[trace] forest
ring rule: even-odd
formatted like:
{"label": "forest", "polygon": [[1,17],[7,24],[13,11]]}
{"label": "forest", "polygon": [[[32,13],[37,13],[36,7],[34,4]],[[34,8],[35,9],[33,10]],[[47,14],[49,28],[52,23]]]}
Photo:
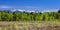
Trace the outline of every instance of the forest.
{"label": "forest", "polygon": [[59,12],[48,12],[40,13],[42,12],[38,13],[32,13],[34,12],[28,13],[24,12],[20,13],[16,13],[16,12],[11,13],[3,11],[0,11],[0,21],[60,21],[60,10],[57,11]]}

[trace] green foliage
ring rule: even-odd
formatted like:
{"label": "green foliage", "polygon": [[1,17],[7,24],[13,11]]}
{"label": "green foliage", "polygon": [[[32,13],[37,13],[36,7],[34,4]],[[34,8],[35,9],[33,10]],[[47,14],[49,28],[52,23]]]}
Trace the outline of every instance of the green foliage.
{"label": "green foliage", "polygon": [[57,12],[60,12],[60,11],[56,12],[51,12],[39,13],[32,13],[34,12],[28,13],[27,12],[19,13],[14,12],[12,13],[4,12],[0,12],[0,21],[54,21],[58,20],[59,22],[60,18],[60,13]]}

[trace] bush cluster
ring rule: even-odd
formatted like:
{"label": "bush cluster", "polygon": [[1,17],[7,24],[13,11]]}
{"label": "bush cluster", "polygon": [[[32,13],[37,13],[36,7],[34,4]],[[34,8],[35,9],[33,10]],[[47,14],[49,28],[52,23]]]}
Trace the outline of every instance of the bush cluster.
{"label": "bush cluster", "polygon": [[4,12],[0,12],[0,21],[54,21],[58,20],[59,22],[60,18],[60,11],[56,12],[50,12],[40,13],[42,12],[38,13],[32,13],[34,12],[28,13],[24,12],[20,13],[12,12],[14,13]]}

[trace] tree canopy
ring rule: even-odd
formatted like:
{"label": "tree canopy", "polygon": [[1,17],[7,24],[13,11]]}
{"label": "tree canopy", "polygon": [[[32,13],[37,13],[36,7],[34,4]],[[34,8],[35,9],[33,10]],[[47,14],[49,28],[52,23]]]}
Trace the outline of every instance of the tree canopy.
{"label": "tree canopy", "polygon": [[0,10],[0,21],[57,21],[55,20],[60,21],[60,10],[57,11],[59,12],[50,12],[40,13],[42,12],[38,13],[32,13],[34,12],[28,13],[26,12],[20,13],[12,12],[14,13],[4,12],[5,11],[1,12]]}

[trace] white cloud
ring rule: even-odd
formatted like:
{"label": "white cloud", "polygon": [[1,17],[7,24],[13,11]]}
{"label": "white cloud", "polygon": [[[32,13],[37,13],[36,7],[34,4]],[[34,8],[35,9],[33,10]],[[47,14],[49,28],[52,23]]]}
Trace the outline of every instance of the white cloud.
{"label": "white cloud", "polygon": [[2,5],[1,7],[0,5],[0,8],[13,8],[9,6]]}

